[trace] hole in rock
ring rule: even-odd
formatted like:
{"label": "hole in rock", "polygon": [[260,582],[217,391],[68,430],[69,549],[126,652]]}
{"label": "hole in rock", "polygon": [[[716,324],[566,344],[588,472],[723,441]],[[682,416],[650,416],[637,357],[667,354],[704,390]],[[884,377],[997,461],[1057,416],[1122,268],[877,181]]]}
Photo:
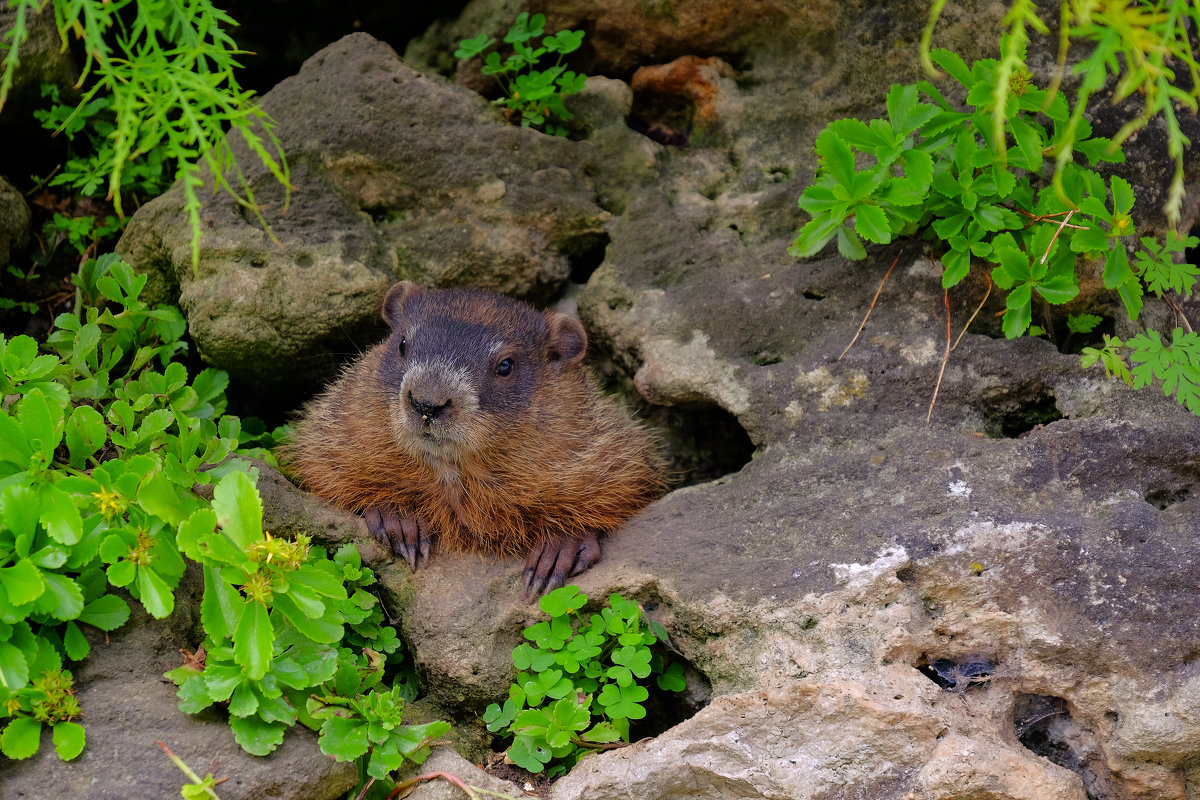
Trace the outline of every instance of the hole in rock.
{"label": "hole in rock", "polygon": [[806,289],[801,293],[806,299],[815,300],[823,300],[826,296],[825,294],[814,289]]}
{"label": "hole in rock", "polygon": [[[1200,247],[1186,248],[1184,255],[1186,262],[1195,266],[1200,266]],[[1189,236],[1200,238],[1200,223],[1198,223],[1189,230]]]}
{"label": "hole in rock", "polygon": [[662,437],[667,445],[669,460],[668,484],[673,488],[706,482],[738,471],[750,461],[755,451],[755,446],[734,415],[716,406],[665,407],[657,406],[643,406],[638,415]]}
{"label": "hole in rock", "polygon": [[1144,497],[1145,501],[1159,510],[1162,511],[1173,505],[1183,502],[1189,498],[1190,494],[1190,487],[1183,487],[1181,488],[1169,488],[1155,489],[1148,492]]}
{"label": "hole in rock", "polygon": [[956,660],[945,658],[931,659],[924,654],[914,665],[919,671],[945,691],[952,692],[962,692],[974,686],[984,685],[989,682],[996,669],[996,664],[991,660],[975,656],[970,656]]}
{"label": "hole in rock", "polygon": [[1019,694],[1014,697],[1013,712],[1013,728],[1016,738],[1030,751],[1078,774],[1082,780],[1088,800],[1102,800],[1124,796],[1116,791],[1097,736],[1071,715],[1066,701],[1060,697],[1032,694]]}
{"label": "hole in rock", "polygon": [[1063,416],[1057,407],[1055,395],[1047,386],[1035,381],[1022,381],[1014,384],[994,387],[984,391],[978,406],[984,417],[984,433],[991,438],[1015,438],[1059,419]]}
{"label": "hole in rock", "polygon": [[570,283],[585,284],[597,268],[603,263],[610,237],[606,232],[595,235],[582,237],[568,248],[568,254],[570,267],[569,278]]}

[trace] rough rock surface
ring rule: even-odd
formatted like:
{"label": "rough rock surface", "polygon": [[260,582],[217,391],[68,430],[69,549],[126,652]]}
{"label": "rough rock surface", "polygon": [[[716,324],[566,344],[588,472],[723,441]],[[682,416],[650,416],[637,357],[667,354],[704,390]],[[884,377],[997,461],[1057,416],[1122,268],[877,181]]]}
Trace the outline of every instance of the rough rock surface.
{"label": "rough rock surface", "polygon": [[161,674],[182,664],[181,648],[193,649],[199,637],[199,571],[187,577],[177,595],[175,616],[165,622],[151,619],[135,601],[130,622],[107,638],[92,629],[90,657],[72,668],[88,741],[83,753],[73,762],[60,762],[45,731],[39,752],[28,760],[17,762],[0,758],[0,796],[7,800],[44,800],[48,798],[88,797],[97,800],[159,800],[178,796],[186,778],[158,746],[160,740],[202,777],[209,772],[224,780],[217,789],[222,800],[260,800],[289,796],[306,800],[336,800],[356,785],[357,777],[353,764],[334,762],[317,751],[315,734],[303,728],[289,733],[280,747],[268,758],[247,755],[235,741],[225,715],[210,711],[192,717],[179,711],[175,685]]}
{"label": "rough rock surface", "polygon": [[17,251],[25,246],[29,239],[30,232],[31,212],[21,193],[0,177],[0,263],[8,264]]}
{"label": "rough rock surface", "polygon": [[475,93],[405,67],[390,48],[364,34],[354,34],[323,50],[261,100],[288,155],[295,192],[285,213],[282,188],[243,150],[240,158],[278,244],[272,242],[254,219],[225,194],[206,200],[199,266],[193,271],[182,189],[178,186],[137,211],[117,250],[153,278],[147,291],[159,298],[177,296],[202,356],[255,387],[311,387],[332,372],[337,356],[369,342],[379,324],[378,305],[390,284],[404,277],[441,285],[470,283],[545,302],[556,296],[567,282],[573,258],[583,257],[603,243],[603,227],[609,215],[597,205],[582,172],[582,144],[502,124],[495,112]]}
{"label": "rough rock surface", "polygon": [[[635,106],[633,92],[614,78],[593,79],[578,105],[585,142],[545,144],[587,178],[574,196],[612,212],[604,257],[578,301],[597,348],[609,352],[647,400],[688,412],[720,408],[747,432],[757,455],[736,474],[673,492],[605,542],[604,560],[577,581],[593,599],[618,591],[642,601],[692,667],[693,698],[712,702],[654,739],[588,759],[552,789],[556,798],[878,798],[884,800],[1191,800],[1200,777],[1200,421],[1153,389],[1137,392],[1090,371],[1046,341],[997,339],[994,297],[949,358],[931,420],[924,422],[946,346],[947,310],[956,336],[984,290],[967,285],[945,304],[936,268],[919,249],[882,248],[858,264],[828,255],[801,263],[785,253],[802,219],[794,200],[812,175],[812,136],[833,115],[875,112],[909,45],[894,52],[888,15],[874,8],[868,22],[837,28],[824,50],[725,62],[743,71],[736,81],[714,80],[721,135],[712,147],[680,149],[651,142],[611,117]],[[380,572],[430,696],[426,700],[465,725],[505,694],[522,625],[537,616],[520,598],[520,562],[437,553],[415,576],[401,563]],[[332,175],[307,203],[345,208],[343,229],[383,236],[388,224],[357,217],[347,159],[323,161],[315,144],[295,169]],[[405,85],[438,85],[437,97],[472,108],[467,143],[520,136],[524,154],[540,135],[505,129],[479,105],[433,79],[417,77]],[[325,79],[322,66],[357,63],[345,43],[378,52],[358,36],[312,59],[305,81],[282,85],[272,104]],[[305,526],[313,503],[281,482],[273,482],[273,514]],[[358,95],[364,109],[390,93],[390,81],[368,69]],[[183,285],[185,305],[207,293],[236,310],[244,298],[214,291],[203,279]],[[892,260],[898,262],[860,339],[841,357]],[[330,515],[315,524],[329,538],[361,537],[360,524]],[[410,140],[422,155],[444,145],[436,116]],[[146,243],[173,224],[147,213],[140,236]],[[950,26],[964,55],[978,55],[962,42],[987,24]],[[228,229],[223,221],[205,240],[212,254]],[[186,246],[177,234],[171,249],[178,276]],[[347,141],[379,142],[353,127],[345,120]],[[239,242],[262,236],[242,222]],[[272,262],[275,276],[297,268]]]}

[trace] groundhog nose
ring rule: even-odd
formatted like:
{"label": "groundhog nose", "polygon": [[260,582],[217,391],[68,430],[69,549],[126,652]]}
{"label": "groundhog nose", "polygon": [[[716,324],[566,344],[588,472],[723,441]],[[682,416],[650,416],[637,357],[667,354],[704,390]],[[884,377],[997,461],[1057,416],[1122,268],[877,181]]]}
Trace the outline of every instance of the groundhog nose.
{"label": "groundhog nose", "polygon": [[440,403],[423,400],[419,400],[409,391],[408,398],[410,405],[422,420],[427,422],[438,418],[451,404],[450,399]]}

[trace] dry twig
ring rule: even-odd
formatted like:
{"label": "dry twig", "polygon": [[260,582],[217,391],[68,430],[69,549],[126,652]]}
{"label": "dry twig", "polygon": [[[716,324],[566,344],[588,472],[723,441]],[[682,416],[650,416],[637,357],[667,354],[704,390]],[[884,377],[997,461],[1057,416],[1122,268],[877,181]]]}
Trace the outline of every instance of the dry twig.
{"label": "dry twig", "polygon": [[853,345],[864,328],[883,289],[892,272],[902,256],[907,246],[907,242],[900,250],[898,254],[882,280],[863,320],[851,341],[839,356],[837,360],[841,360]]}

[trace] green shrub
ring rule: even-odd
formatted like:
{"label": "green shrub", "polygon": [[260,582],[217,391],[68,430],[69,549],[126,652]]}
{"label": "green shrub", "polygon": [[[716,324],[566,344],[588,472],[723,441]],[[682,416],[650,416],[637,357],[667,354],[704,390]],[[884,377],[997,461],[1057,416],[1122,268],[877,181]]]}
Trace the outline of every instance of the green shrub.
{"label": "green shrub", "polygon": [[[73,759],[85,745],[66,662],[84,659],[90,650],[82,626],[115,631],[131,614],[120,588],[158,619],[170,615],[187,558],[200,565],[204,581],[201,615],[205,636],[200,653],[167,675],[180,685],[181,708],[192,713],[218,703],[227,705],[235,738],[249,753],[269,754],[297,720],[322,728],[322,748],[339,757],[349,757],[351,734],[329,718],[354,712],[388,728],[390,736],[378,741],[367,770],[377,778],[402,758],[423,759],[425,739],[445,732],[443,723],[412,728],[398,724],[404,699],[414,694],[411,678],[395,679],[400,643],[368,588],[376,579],[350,544],[331,557],[300,535],[288,540],[264,531],[255,468],[239,454],[273,460],[267,450],[238,447],[240,439],[270,439],[262,431],[244,436],[238,419],[224,414],[226,373],[207,368],[191,379],[176,358],[186,350],[184,320],[175,307],[148,308],[138,297],[147,279],[111,254],[88,262],[75,279],[83,302],[76,313],[59,315],[44,352],[26,335],[0,340],[0,598],[0,720],[8,720],[0,737],[0,752],[10,758],[28,758],[38,750],[43,727],[49,724],[59,756]],[[340,696],[345,707],[323,715],[308,710],[309,695]],[[211,504],[193,490],[214,483]]]}
{"label": "green shrub", "polygon": [[649,692],[642,682],[653,674],[661,690],[682,691],[686,686],[679,663],[665,667],[662,659],[649,648],[666,634],[660,629],[657,637],[638,604],[613,593],[606,607],[585,619],[579,612],[588,598],[572,585],[554,590],[540,599],[539,605],[552,619],[528,626],[523,635],[533,644],[523,643],[513,650],[513,661],[519,673],[503,705],[490,704],[483,718],[489,730],[514,736],[507,758],[531,772],[540,772],[553,762],[550,775],[565,771],[587,752],[629,740],[630,722],[645,718]]}
{"label": "green shrub", "polygon": [[[101,112],[108,117],[102,146],[92,155],[69,162],[63,181],[77,188],[97,189],[103,179],[119,216],[123,216],[123,190],[136,170],[135,184],[147,181],[157,165],[176,164],[173,178],[182,182],[186,212],[191,226],[193,263],[198,262],[201,216],[202,165],[209,167],[214,187],[226,191],[267,227],[251,188],[237,162],[226,130],[235,131],[282,185],[290,190],[286,161],[269,116],[252,102],[253,93],[242,89],[233,74],[240,52],[226,30],[237,23],[208,0],[176,4],[145,0],[54,0],[50,5],[63,43],[78,39],[86,56],[79,84],[85,88],[73,115],[64,117],[58,110],[42,121],[61,120],[60,129],[78,132],[89,118]],[[0,42],[6,52],[0,65],[0,109],[5,104],[28,32],[28,19],[47,5],[47,0],[12,0],[13,25]]]}
{"label": "green shrub", "polygon": [[[482,72],[495,77],[505,96],[493,102],[505,107],[510,119],[515,119],[523,127],[543,127],[547,133],[566,137],[567,130],[555,121],[568,121],[572,116],[565,107],[562,98],[582,91],[587,76],[564,69],[563,58],[580,47],[585,32],[564,30],[543,38],[538,47],[529,43],[544,33],[545,15],[522,12],[503,40],[512,46],[514,53],[502,61],[499,52],[493,51],[486,56]],[[462,40],[454,55],[459,59],[476,58],[496,41],[482,33],[473,39]],[[534,69],[546,53],[558,53],[555,65],[543,70]]]}
{"label": "green shrub", "polygon": [[[973,268],[987,263],[991,282],[1008,293],[1002,327],[1008,338],[1044,331],[1031,323],[1035,295],[1054,306],[1074,299],[1079,291],[1078,269],[1101,264],[1104,286],[1117,292],[1132,320],[1138,319],[1146,289],[1160,295],[1164,289],[1190,292],[1197,270],[1176,260],[1189,241],[1171,234],[1162,248],[1147,236],[1132,266],[1125,245],[1136,235],[1131,215],[1134,198],[1129,183],[1116,175],[1107,181],[1096,171],[1060,158],[1056,180],[1046,179],[1047,155],[1068,147],[1095,165],[1101,161],[1123,162],[1124,154],[1107,139],[1092,136],[1087,120],[1074,119],[1061,92],[1050,93],[1036,87],[1023,67],[1024,49],[1018,49],[1020,65],[985,58],[968,67],[955,53],[935,49],[931,59],[964,88],[967,108],[960,111],[931,83],[892,87],[887,96],[887,119],[840,119],[829,124],[816,139],[819,168],[814,183],[803,191],[798,204],[812,216],[788,252],[811,257],[836,237],[841,255],[856,260],[867,257],[863,240],[886,245],[899,236],[923,235],[943,265],[942,286],[948,290],[958,285]],[[1200,368],[1189,355],[1200,343],[1180,330],[1170,346],[1154,335],[1141,338],[1131,352],[1138,386],[1157,376],[1179,402],[1200,413],[1193,387],[1200,383]],[[1005,108],[999,135],[994,125],[996,104]],[[1012,54],[1012,39],[1005,37],[1002,51]],[[1085,350],[1085,366],[1097,360]],[[1123,345],[1112,339],[1112,352]]]}

